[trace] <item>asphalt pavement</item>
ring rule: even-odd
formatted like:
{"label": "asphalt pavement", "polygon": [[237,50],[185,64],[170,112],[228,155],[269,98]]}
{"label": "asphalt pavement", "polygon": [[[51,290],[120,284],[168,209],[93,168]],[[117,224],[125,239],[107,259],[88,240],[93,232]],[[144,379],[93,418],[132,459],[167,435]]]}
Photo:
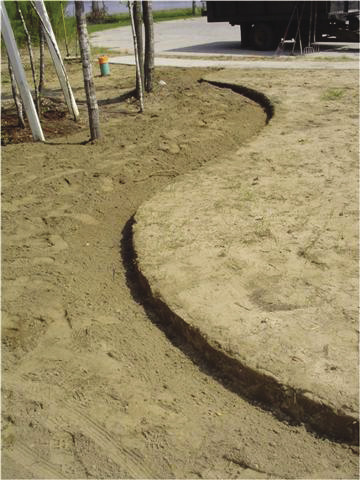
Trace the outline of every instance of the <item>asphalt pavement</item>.
{"label": "asphalt pavement", "polygon": [[[359,52],[359,43],[331,42],[322,42],[317,45],[319,51],[301,56],[291,56],[292,44],[288,44],[284,51],[258,51],[241,49],[241,42],[240,27],[232,26],[225,22],[217,23],[208,23],[205,17],[156,23],[154,24],[155,42],[155,64],[159,66],[202,67],[279,68],[319,68],[354,69],[358,68]],[[120,27],[115,29],[107,30],[92,34],[91,41],[93,46],[106,48],[114,51],[114,57],[110,55],[110,63],[134,64],[131,27]]]}

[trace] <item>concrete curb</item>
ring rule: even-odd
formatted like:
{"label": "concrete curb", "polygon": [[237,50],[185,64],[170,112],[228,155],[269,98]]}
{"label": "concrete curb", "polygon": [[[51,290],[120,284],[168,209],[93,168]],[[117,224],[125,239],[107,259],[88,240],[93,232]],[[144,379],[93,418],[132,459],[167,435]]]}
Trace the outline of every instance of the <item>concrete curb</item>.
{"label": "concrete curb", "polygon": [[[259,60],[255,61],[237,60],[236,61],[230,60],[196,59],[155,57],[155,67],[201,68],[222,68],[255,69],[305,70],[358,70],[359,66],[358,62],[354,60],[341,62],[317,61],[306,61],[298,60],[294,62],[270,60],[265,61]],[[126,55],[122,56],[115,56],[111,58],[109,63],[114,64],[135,65],[135,60],[133,56]]]}

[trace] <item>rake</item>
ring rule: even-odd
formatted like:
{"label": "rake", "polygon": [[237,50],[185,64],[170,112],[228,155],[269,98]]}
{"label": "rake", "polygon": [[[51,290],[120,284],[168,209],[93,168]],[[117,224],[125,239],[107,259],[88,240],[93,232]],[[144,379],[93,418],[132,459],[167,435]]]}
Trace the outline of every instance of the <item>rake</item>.
{"label": "rake", "polygon": [[[310,2],[310,10],[309,31],[308,46],[304,48],[304,54],[310,54],[319,52],[319,46],[313,44],[316,42],[316,36],[317,14],[317,6],[316,2]],[[311,35],[313,32],[313,43],[311,43]],[[313,19],[313,9],[314,11],[314,22]]]}

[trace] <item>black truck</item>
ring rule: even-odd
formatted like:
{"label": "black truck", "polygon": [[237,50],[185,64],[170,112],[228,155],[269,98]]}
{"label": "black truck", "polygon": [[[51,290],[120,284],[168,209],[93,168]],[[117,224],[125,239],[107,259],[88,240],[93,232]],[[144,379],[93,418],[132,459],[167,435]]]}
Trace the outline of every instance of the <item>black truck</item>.
{"label": "black truck", "polygon": [[228,22],[232,25],[240,25],[241,33],[241,48],[253,48],[259,50],[270,50],[276,48],[282,40],[300,39],[303,45],[322,40],[324,36],[336,36],[337,40],[354,41],[359,41],[359,2],[349,1],[340,2],[320,1],[210,1],[206,2],[206,15],[209,22]]}

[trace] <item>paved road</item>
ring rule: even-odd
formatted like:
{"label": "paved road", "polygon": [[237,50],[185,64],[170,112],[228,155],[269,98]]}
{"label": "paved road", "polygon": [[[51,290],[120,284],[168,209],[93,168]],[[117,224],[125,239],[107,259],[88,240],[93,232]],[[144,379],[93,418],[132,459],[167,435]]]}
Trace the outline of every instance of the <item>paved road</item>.
{"label": "paved road", "polygon": [[[154,27],[155,31],[155,52],[157,57],[164,56],[175,56],[179,57],[194,56],[208,57],[213,56],[235,56],[241,58],[248,56],[274,57],[275,52],[260,52],[240,49],[240,29],[236,26],[232,27],[227,23],[207,23],[206,18],[193,18],[191,19],[156,23]],[[122,27],[95,33],[91,37],[92,46],[103,47],[120,51],[125,54],[133,53],[132,37],[130,27]],[[359,44],[342,43],[338,42],[331,52],[325,45],[321,46],[321,56],[338,57],[346,56],[350,60],[359,59]],[[283,56],[289,56],[289,52],[285,52]],[[311,54],[315,57],[320,54]]]}
{"label": "paved road", "polygon": [[[163,53],[174,53],[178,54],[185,53],[210,53],[218,49],[223,54],[227,53],[236,54],[240,45],[240,31],[239,27],[232,27],[226,23],[207,24],[206,18],[195,18],[192,19],[154,23],[155,49],[156,54]],[[95,46],[101,46],[109,48],[125,50],[129,52],[133,52],[132,36],[130,27],[120,27],[120,28],[98,32],[92,35],[91,43]]]}

